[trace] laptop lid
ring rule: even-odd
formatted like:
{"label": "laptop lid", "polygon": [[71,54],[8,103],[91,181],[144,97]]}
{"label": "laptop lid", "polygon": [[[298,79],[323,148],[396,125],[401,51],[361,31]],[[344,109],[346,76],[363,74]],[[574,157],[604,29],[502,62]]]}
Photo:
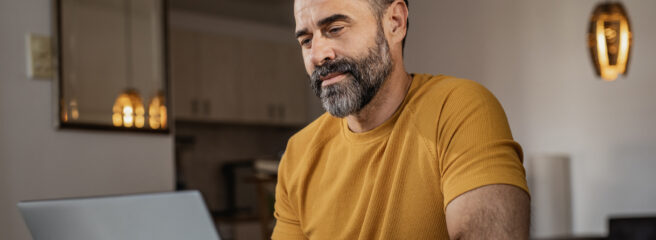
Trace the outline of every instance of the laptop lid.
{"label": "laptop lid", "polygon": [[19,202],[18,206],[34,240],[114,240],[118,239],[129,240],[145,239],[172,240],[186,239],[191,240],[220,240],[217,232],[199,192],[195,191],[176,192],[102,197]]}

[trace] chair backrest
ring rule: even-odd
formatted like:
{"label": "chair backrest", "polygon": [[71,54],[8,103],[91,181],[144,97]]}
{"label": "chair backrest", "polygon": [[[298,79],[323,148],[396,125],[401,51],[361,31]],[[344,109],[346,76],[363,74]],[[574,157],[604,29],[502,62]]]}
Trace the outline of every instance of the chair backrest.
{"label": "chair backrest", "polygon": [[609,233],[608,240],[639,240],[656,239],[656,217],[633,217],[631,218],[611,218],[609,221]]}

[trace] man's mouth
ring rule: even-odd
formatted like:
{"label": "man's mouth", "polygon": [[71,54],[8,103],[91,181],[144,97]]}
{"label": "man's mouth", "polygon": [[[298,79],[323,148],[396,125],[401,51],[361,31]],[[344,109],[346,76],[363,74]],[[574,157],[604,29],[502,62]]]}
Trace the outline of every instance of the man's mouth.
{"label": "man's mouth", "polygon": [[325,76],[320,77],[321,82],[322,80],[321,86],[324,87],[338,82],[342,80],[346,77],[346,73],[340,72],[334,72],[336,73],[331,73]]}

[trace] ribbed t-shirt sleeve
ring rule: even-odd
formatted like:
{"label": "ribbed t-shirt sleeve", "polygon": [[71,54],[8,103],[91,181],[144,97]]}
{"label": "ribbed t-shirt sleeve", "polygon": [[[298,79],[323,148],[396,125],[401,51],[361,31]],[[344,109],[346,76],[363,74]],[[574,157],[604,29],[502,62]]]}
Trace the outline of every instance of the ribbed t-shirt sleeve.
{"label": "ribbed t-shirt sleeve", "polygon": [[288,175],[287,168],[287,159],[288,154],[285,155],[281,161],[278,174],[278,180],[275,193],[276,197],[274,208],[275,208],[274,215],[276,222],[271,239],[276,240],[302,240],[306,239],[301,229],[297,212],[291,203],[288,193],[287,182]]}
{"label": "ribbed t-shirt sleeve", "polygon": [[444,209],[454,199],[461,194],[486,185],[497,184],[506,184],[516,186],[528,192],[524,167],[522,163],[522,151],[520,145],[513,140],[505,113],[496,98],[484,87],[472,81],[466,81],[465,83],[453,88],[446,98],[438,121],[437,136],[437,145],[439,168],[442,180],[441,186],[444,197]]}

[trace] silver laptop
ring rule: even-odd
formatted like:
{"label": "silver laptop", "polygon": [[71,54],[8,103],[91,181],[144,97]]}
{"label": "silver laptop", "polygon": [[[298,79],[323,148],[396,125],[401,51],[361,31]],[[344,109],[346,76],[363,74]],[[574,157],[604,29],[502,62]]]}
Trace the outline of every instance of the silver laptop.
{"label": "silver laptop", "polygon": [[195,191],[178,192],[103,197],[19,202],[18,206],[34,240],[141,240],[220,240],[217,232],[199,192]]}

